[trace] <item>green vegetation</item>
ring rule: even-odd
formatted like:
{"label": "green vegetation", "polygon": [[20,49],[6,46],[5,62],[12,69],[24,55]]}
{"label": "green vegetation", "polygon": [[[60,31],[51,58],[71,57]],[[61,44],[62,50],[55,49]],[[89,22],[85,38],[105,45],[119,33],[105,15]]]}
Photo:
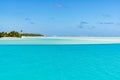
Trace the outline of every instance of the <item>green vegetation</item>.
{"label": "green vegetation", "polygon": [[23,36],[21,34],[15,31],[12,31],[8,33],[4,32],[0,32],[0,37],[17,37],[21,38]]}
{"label": "green vegetation", "polygon": [[15,31],[12,31],[8,33],[4,32],[0,32],[0,37],[14,37],[21,38],[23,36],[44,36],[40,34],[35,34],[29,33],[31,34],[27,33],[21,34],[20,33]]}
{"label": "green vegetation", "polygon": [[20,37],[21,39],[22,35],[20,33],[13,31],[9,33],[8,32],[8,37]]}
{"label": "green vegetation", "polygon": [[0,37],[8,37],[8,34],[5,32],[0,32]]}
{"label": "green vegetation", "polygon": [[35,34],[29,33],[20,34],[23,36],[44,36],[41,34]]}

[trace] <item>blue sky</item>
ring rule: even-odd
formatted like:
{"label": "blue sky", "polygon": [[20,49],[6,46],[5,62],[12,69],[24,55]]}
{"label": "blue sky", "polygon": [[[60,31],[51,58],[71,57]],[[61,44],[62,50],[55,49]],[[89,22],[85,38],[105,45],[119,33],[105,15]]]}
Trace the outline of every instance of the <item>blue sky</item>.
{"label": "blue sky", "polygon": [[23,30],[23,32],[40,33],[41,33],[47,36],[51,36],[55,35],[62,36],[120,36],[120,0],[0,0],[0,31],[11,31],[15,30],[18,31]]}

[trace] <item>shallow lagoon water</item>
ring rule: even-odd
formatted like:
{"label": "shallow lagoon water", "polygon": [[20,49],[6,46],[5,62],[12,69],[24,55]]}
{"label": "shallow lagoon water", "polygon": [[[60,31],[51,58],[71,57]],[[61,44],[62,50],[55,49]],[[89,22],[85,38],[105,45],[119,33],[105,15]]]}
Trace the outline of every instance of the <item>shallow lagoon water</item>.
{"label": "shallow lagoon water", "polygon": [[32,45],[30,44],[34,45],[38,45],[47,44],[45,45],[50,44],[55,44],[53,45],[60,44],[107,44],[120,43],[120,37],[25,37],[21,38],[1,38],[0,40],[0,44],[16,44],[25,45],[23,44]]}
{"label": "shallow lagoon water", "polygon": [[12,45],[11,44],[5,45],[1,44],[0,47],[0,80],[119,80],[120,78],[119,73],[120,75],[120,44],[85,44],[87,45],[79,44],[70,44],[58,45],[60,44],[55,45],[51,44],[47,45],[32,45],[34,44],[26,45],[18,45],[20,44]]}

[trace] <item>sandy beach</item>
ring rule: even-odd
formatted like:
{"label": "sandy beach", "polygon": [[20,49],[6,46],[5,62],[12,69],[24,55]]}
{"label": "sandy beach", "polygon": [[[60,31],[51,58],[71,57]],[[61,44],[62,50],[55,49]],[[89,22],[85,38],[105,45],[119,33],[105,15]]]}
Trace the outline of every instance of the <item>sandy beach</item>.
{"label": "sandy beach", "polygon": [[0,44],[112,44],[116,43],[119,44],[120,42],[120,37],[25,37],[25,36],[21,38],[14,38],[10,37],[0,38]]}

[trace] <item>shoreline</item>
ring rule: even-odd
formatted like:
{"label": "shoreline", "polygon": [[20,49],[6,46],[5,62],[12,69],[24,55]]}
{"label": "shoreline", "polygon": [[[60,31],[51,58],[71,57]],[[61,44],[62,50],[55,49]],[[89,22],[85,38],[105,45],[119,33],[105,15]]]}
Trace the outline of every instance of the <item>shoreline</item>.
{"label": "shoreline", "polygon": [[14,45],[25,45],[23,44],[27,45],[25,44],[30,45],[52,45],[50,44],[54,45],[58,45],[56,44],[61,45],[65,45],[67,44],[72,45],[76,44],[74,45],[85,44],[120,44],[120,37],[38,37],[40,36],[36,37],[29,37],[23,36],[22,38],[8,37],[6,37],[0,38],[0,44],[4,44],[3,45],[5,44],[10,45],[8,44],[12,45],[16,44]]}
{"label": "shoreline", "polygon": [[24,36],[20,38],[16,37],[1,37],[0,39],[9,39],[7,40],[12,39],[22,39],[20,40],[27,38],[29,39],[32,38],[30,39],[35,38],[39,38],[44,39],[42,38],[47,39],[69,39],[82,40],[120,40],[120,37],[48,37],[34,36],[35,37],[28,36]]}

